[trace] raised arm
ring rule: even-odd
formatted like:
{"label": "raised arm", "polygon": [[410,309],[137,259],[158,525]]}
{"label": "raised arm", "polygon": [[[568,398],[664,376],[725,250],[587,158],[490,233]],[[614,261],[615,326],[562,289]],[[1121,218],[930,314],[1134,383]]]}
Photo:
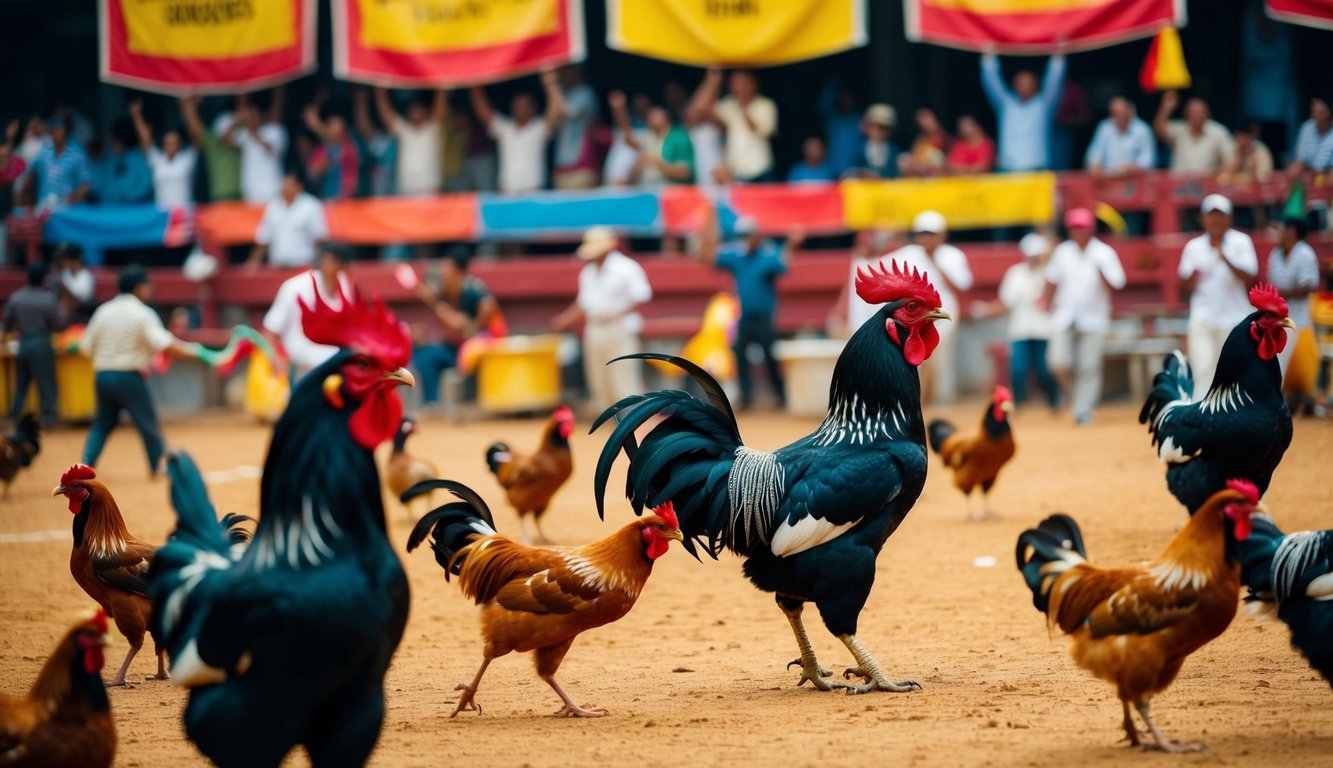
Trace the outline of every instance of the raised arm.
{"label": "raised arm", "polygon": [[199,97],[195,95],[181,97],[178,101],[179,106],[191,144],[197,147],[202,147],[206,134],[206,130],[198,112]]}
{"label": "raised arm", "polygon": [[141,148],[145,155],[149,155],[154,147],[151,129],[142,114],[143,103],[141,99],[136,98],[129,103],[128,110]]}
{"label": "raised arm", "polygon": [[378,115],[381,123],[389,132],[393,132],[394,128],[400,119],[390,100],[387,89],[380,87],[376,87],[374,93],[375,103]]}
{"label": "raised arm", "polygon": [[448,90],[441,88],[435,91],[433,97],[431,115],[431,121],[435,123],[443,123],[449,116]]}
{"label": "raised arm", "polygon": [[1173,90],[1164,93],[1153,119],[1152,126],[1157,137],[1168,146],[1173,145],[1169,127],[1169,119],[1179,104],[1179,92]]}
{"label": "raised arm", "polygon": [[998,57],[995,53],[985,53],[980,57],[981,78],[983,90],[993,109],[998,112],[1001,106],[1011,100],[1011,94],[1004,84]]}
{"label": "raised arm", "polygon": [[286,85],[279,85],[273,89],[268,111],[264,117],[264,123],[282,124],[284,115],[286,98]]}
{"label": "raised arm", "polygon": [[356,130],[364,140],[368,142],[374,139],[377,132],[370,115],[370,93],[368,89],[358,88],[352,92],[353,104],[353,118]]}
{"label": "raised arm", "polygon": [[1048,111],[1053,112],[1058,106],[1061,98],[1066,67],[1066,56],[1062,53],[1058,52],[1049,58],[1042,82],[1041,98]]}
{"label": "raised arm", "polygon": [[484,126],[489,129],[495,117],[495,112],[486,94],[485,89],[481,86],[477,85],[471,87],[469,91],[470,100],[475,114],[479,122]]}
{"label": "raised arm", "polygon": [[563,121],[568,110],[563,94],[560,89],[556,72],[548,69],[541,72],[541,81],[546,97],[547,108],[544,118],[548,126],[554,126]]}
{"label": "raised arm", "polygon": [[311,103],[306,106],[302,111],[302,115],[303,121],[307,127],[323,141],[328,142],[331,138],[326,124],[322,119],[320,115],[320,110],[318,105]]}
{"label": "raised arm", "polygon": [[627,99],[625,93],[619,90],[614,90],[609,93],[607,98],[610,109],[614,127],[620,130],[625,143],[633,149],[637,151],[642,149],[634,134],[627,106]]}
{"label": "raised arm", "polygon": [[718,118],[715,110],[721,87],[722,79],[722,73],[720,69],[714,68],[708,68],[704,78],[694,95],[687,110],[687,123],[692,125],[708,120],[718,123]]}

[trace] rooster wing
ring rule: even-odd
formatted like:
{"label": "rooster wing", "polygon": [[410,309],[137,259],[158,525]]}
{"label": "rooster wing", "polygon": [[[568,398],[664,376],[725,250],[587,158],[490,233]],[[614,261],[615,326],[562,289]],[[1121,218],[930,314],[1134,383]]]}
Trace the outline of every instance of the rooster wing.
{"label": "rooster wing", "polygon": [[97,552],[92,555],[91,560],[94,573],[98,580],[110,587],[139,596],[147,597],[148,589],[146,578],[156,551],[155,547],[136,541],[128,541],[124,550],[117,552]]}

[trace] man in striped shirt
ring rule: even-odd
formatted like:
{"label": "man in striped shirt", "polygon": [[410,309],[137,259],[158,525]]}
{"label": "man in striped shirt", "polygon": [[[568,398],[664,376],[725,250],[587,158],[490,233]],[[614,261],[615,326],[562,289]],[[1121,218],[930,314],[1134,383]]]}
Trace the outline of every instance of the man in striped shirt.
{"label": "man in striped shirt", "polygon": [[1333,170],[1333,115],[1327,102],[1320,98],[1312,98],[1310,109],[1310,118],[1304,122],[1299,130],[1295,154],[1296,158],[1289,170],[1289,175],[1296,175],[1306,171],[1321,173]]}
{"label": "man in striped shirt", "polygon": [[167,331],[157,313],[145,304],[152,292],[146,274],[140,267],[130,266],[120,274],[118,296],[102,305],[94,312],[80,343],[80,352],[91,358],[95,376],[96,414],[84,448],[82,463],[95,467],[110,432],[116,427],[122,410],[128,412],[144,443],[151,475],[157,474],[164,447],[161,431],[146,380],[147,372],[155,354],[162,351],[185,357],[198,357],[198,345],[184,343]]}

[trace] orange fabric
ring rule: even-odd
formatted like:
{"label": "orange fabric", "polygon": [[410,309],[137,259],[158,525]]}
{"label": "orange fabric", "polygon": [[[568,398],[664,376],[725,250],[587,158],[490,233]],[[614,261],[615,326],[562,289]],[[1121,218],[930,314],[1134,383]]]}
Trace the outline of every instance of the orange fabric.
{"label": "orange fabric", "polygon": [[[478,218],[477,199],[474,195],[443,195],[422,198],[400,197],[346,200],[326,203],[326,211],[331,239],[352,244],[417,243],[472,239],[476,235]],[[263,207],[237,202],[199,206],[196,216],[196,228],[203,238],[215,244],[227,246],[252,243],[263,214]]]}

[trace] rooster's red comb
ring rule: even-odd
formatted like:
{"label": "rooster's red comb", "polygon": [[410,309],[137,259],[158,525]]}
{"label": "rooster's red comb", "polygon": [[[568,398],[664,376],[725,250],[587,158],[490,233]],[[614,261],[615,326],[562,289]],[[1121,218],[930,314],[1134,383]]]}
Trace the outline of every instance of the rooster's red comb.
{"label": "rooster's red comb", "polygon": [[96,476],[94,468],[84,464],[75,464],[60,477],[60,485],[66,486],[78,481],[94,479]]}
{"label": "rooster's red comb", "polygon": [[654,513],[661,517],[666,524],[672,529],[679,530],[679,521],[672,502],[669,501],[654,508]]}
{"label": "rooster's red comb", "polygon": [[1287,303],[1281,296],[1276,287],[1270,284],[1258,283],[1249,290],[1249,299],[1252,305],[1258,310],[1276,315],[1283,318],[1287,317],[1289,311]]}
{"label": "rooster's red comb", "polygon": [[993,394],[993,402],[997,403],[1008,402],[1012,402],[1014,398],[1010,389],[1003,385],[996,385]]}
{"label": "rooster's red comb", "polygon": [[881,304],[907,298],[915,298],[935,308],[941,307],[941,298],[937,291],[929,281],[927,274],[912,267],[907,271],[896,261],[892,261],[887,267],[882,259],[878,265],[866,265],[858,268],[855,283],[856,293],[869,304]]}
{"label": "rooster's red comb", "polygon": [[[332,309],[323,299],[316,282],[314,307],[307,305],[303,299],[298,299],[302,310],[302,322],[305,336],[314,343],[353,349],[398,367],[405,366],[410,362],[412,347],[410,332],[405,324],[398,321],[378,298],[372,304],[362,303],[355,297],[346,296],[339,282],[339,296],[343,307],[341,311]],[[311,275],[312,282],[317,281],[316,276]]]}
{"label": "rooster's red comb", "polygon": [[1260,498],[1258,490],[1254,483],[1248,480],[1242,479],[1232,479],[1225,482],[1227,488],[1243,495],[1250,504],[1258,504]]}
{"label": "rooster's red comb", "polygon": [[99,607],[91,616],[87,621],[86,624],[94,628],[100,634],[105,635],[108,631],[108,618],[104,609]]}
{"label": "rooster's red comb", "polygon": [[552,417],[557,420],[568,420],[573,421],[575,417],[574,413],[571,407],[567,405],[561,405],[553,412]]}

